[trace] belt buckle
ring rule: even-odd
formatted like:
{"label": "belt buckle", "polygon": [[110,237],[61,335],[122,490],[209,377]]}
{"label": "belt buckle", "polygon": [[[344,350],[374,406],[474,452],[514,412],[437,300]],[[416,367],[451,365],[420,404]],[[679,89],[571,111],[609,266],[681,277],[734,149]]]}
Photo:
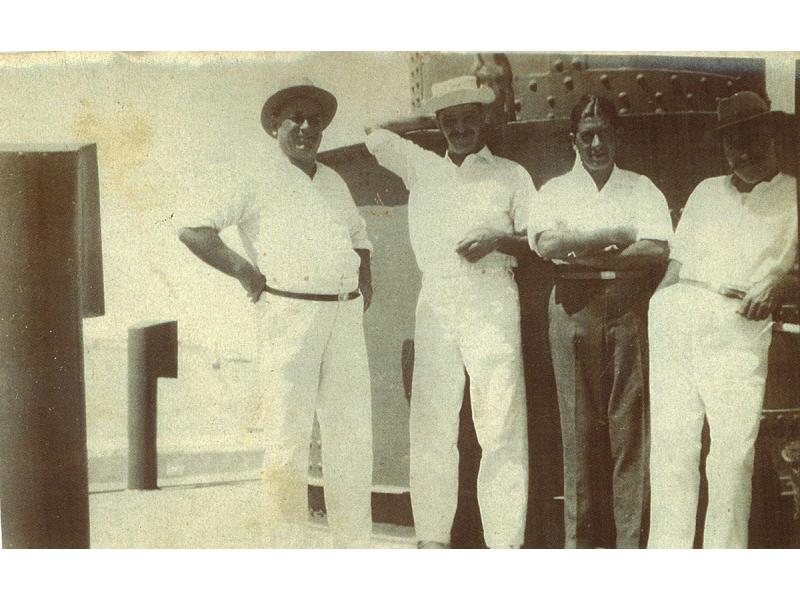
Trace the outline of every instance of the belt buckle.
{"label": "belt buckle", "polygon": [[344,292],[338,294],[337,299],[339,302],[347,300],[349,293]]}
{"label": "belt buckle", "polygon": [[600,271],[600,279],[605,280],[612,280],[616,278],[616,272],[614,271]]}

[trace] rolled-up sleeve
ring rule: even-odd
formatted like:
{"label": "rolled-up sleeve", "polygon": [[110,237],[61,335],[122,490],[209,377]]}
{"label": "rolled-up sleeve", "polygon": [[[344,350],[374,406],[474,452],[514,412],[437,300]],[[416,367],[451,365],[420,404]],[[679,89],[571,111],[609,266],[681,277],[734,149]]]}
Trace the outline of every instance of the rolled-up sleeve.
{"label": "rolled-up sleeve", "polygon": [[373,252],[373,245],[368,236],[366,223],[351,199],[350,201],[347,216],[348,223],[353,249],[364,249]]}
{"label": "rolled-up sleeve", "polygon": [[647,176],[642,176],[636,193],[637,209],[636,213],[637,241],[645,239],[669,242],[673,236],[672,223],[667,202],[663,194]]}
{"label": "rolled-up sleeve", "polygon": [[517,181],[511,207],[515,233],[521,234],[527,232],[530,208],[534,200],[536,193],[530,174],[522,166],[518,166],[515,171]]}
{"label": "rolled-up sleeve", "polygon": [[527,222],[527,232],[529,245],[534,252],[541,256],[537,243],[539,234],[547,230],[555,229],[559,227],[558,219],[557,204],[558,193],[553,184],[549,184],[542,187],[538,194],[535,195],[530,203]]}

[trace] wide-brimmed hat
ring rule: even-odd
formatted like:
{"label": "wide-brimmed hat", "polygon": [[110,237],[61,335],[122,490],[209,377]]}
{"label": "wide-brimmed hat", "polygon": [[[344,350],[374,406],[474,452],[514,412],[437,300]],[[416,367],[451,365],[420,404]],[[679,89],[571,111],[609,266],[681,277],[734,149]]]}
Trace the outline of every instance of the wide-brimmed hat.
{"label": "wide-brimmed hat", "polygon": [[776,113],[770,111],[770,107],[767,101],[758,94],[751,91],[741,91],[729,97],[720,99],[718,103],[717,113],[718,121],[716,126],[711,130],[713,134],[718,135],[732,127],[742,124],[772,119]]}
{"label": "wide-brimmed hat", "polygon": [[322,119],[322,129],[326,128],[332,120],[337,110],[337,100],[331,93],[315,85],[310,79],[303,77],[285,81],[277,87],[276,91],[265,101],[261,113],[261,120],[262,126],[268,133],[272,134],[270,119],[288,100],[300,97],[309,98],[319,103],[323,110]]}
{"label": "wide-brimmed hat", "polygon": [[424,104],[422,108],[425,113],[434,115],[443,109],[460,105],[477,103],[487,105],[495,101],[495,92],[487,86],[479,86],[475,76],[463,76],[432,84],[431,89],[431,96]]}

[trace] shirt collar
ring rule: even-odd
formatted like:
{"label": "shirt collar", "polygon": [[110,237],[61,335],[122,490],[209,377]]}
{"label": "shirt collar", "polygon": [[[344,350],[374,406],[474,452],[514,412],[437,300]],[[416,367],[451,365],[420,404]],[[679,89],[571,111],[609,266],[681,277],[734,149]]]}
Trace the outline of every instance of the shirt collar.
{"label": "shirt collar", "polygon": [[613,188],[618,177],[619,168],[615,164],[609,177],[602,189],[598,191],[597,185],[591,175],[585,168],[579,156],[576,155],[575,163],[573,166],[570,176],[581,182],[581,185],[590,186],[594,192],[602,193],[612,189]]}
{"label": "shirt collar", "polygon": [[757,184],[748,192],[742,192],[736,187],[733,181],[734,175],[732,174],[725,177],[725,185],[728,190],[735,194],[741,195],[745,199],[767,192],[780,184],[784,177],[783,173],[779,171],[768,181],[762,181]]}
{"label": "shirt collar", "polygon": [[[478,161],[490,164],[494,161],[494,156],[489,149],[487,145],[484,145],[478,152],[472,153],[466,156],[462,164],[463,165],[472,162]],[[449,150],[446,153],[445,157],[450,163],[455,165],[450,157]]]}
{"label": "shirt collar", "polygon": [[324,167],[319,161],[315,161],[316,169],[313,179],[308,176],[304,171],[292,163],[289,159],[276,145],[275,148],[267,153],[267,159],[270,167],[280,171],[287,176],[298,178],[298,177],[307,182],[312,183],[317,180],[317,178]]}

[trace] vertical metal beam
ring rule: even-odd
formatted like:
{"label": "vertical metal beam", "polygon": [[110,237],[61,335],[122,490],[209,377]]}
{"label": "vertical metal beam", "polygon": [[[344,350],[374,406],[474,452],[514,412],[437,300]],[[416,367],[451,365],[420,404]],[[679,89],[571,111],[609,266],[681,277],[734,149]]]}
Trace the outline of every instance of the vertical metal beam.
{"label": "vertical metal beam", "polygon": [[128,489],[143,490],[157,489],[157,378],[162,377],[177,378],[177,322],[172,321],[140,323],[128,329],[128,339]]}
{"label": "vertical metal beam", "polygon": [[0,148],[0,222],[4,223],[0,243],[0,434],[0,496],[3,546],[13,548],[85,548],[90,545],[82,332],[81,316],[103,314],[102,274],[96,152],[95,145],[77,146]]}

